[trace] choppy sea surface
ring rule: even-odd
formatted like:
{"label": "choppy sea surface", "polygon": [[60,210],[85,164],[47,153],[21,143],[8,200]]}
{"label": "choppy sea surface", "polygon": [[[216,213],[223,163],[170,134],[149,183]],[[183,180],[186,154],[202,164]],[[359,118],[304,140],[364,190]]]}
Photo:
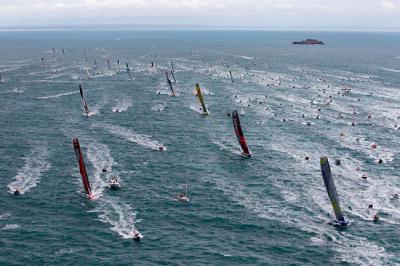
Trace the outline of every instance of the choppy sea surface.
{"label": "choppy sea surface", "polygon": [[[399,166],[400,120],[400,33],[236,31],[38,31],[34,32],[0,32],[0,124],[0,264],[119,265],[123,264],[142,265],[332,265],[400,265],[400,199],[393,199],[393,195],[400,192]],[[319,156],[329,156],[342,208],[352,222],[347,229],[338,229],[328,224],[333,218],[333,211],[323,184],[319,163]],[[85,198],[72,143],[74,137],[79,137],[95,199],[90,201]],[[238,110],[252,158],[242,157],[228,112]],[[196,83],[200,83],[210,115],[203,117],[194,90]],[[325,46],[294,46],[291,42],[310,37],[325,41]],[[176,97],[172,97],[164,73],[171,70],[171,61],[174,67]],[[122,189],[110,192],[105,182],[113,175],[119,175]],[[91,113],[88,118],[84,114],[78,88],[79,83],[83,87]],[[175,198],[184,188],[186,172],[188,180],[188,192],[191,202],[177,202]],[[131,240],[133,227],[145,235],[141,242]],[[371,220],[375,213],[381,218],[377,223]],[[12,192],[18,187],[22,195],[14,196]],[[162,143],[168,150],[161,152],[157,150]],[[128,62],[132,80],[125,69]],[[341,159],[341,165],[333,164],[336,159]]]}

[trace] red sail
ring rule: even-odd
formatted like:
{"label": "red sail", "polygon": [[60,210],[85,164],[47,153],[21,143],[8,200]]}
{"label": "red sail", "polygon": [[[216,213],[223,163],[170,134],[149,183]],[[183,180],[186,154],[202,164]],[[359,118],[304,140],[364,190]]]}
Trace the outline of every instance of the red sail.
{"label": "red sail", "polygon": [[232,114],[233,125],[238,139],[243,152],[241,153],[245,156],[251,157],[251,154],[247,145],[240,122],[239,117],[239,115],[237,111],[233,111]]}
{"label": "red sail", "polygon": [[76,157],[78,161],[80,172],[82,179],[84,188],[87,195],[89,198],[91,195],[91,189],[86,170],[83,158],[83,155],[80,148],[79,140],[76,137],[74,140],[73,138],[73,143],[76,156]]}

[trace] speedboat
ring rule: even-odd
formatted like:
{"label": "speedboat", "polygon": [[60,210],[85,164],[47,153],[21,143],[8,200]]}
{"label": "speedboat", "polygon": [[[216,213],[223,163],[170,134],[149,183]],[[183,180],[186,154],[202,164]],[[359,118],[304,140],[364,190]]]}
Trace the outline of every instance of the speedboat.
{"label": "speedboat", "polygon": [[143,236],[138,230],[134,229],[132,238],[133,238],[134,241],[140,241],[143,237]]}
{"label": "speedboat", "polygon": [[159,151],[166,151],[166,147],[165,146],[161,144],[158,148]]}
{"label": "speedboat", "polygon": [[108,181],[108,185],[110,189],[115,190],[120,189],[120,185],[118,180],[117,177],[113,176],[115,177],[113,177]]}

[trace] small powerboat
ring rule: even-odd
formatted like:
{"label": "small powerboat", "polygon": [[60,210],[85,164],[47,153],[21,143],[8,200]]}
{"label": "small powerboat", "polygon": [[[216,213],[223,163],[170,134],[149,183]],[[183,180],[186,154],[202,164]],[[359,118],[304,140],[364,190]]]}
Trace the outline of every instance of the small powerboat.
{"label": "small powerboat", "polygon": [[134,229],[132,239],[133,237],[133,240],[138,242],[139,241],[143,238],[143,236],[138,230]]}
{"label": "small powerboat", "polygon": [[108,185],[111,190],[116,190],[120,189],[120,186],[118,178],[115,176],[114,176],[108,181]]}

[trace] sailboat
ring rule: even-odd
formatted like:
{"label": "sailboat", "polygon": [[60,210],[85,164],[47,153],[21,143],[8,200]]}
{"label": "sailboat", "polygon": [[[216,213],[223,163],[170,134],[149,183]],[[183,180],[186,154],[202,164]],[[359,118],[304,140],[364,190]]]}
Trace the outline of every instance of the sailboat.
{"label": "sailboat", "polygon": [[185,170],[185,192],[181,192],[180,195],[178,195],[176,199],[179,201],[188,202],[190,201],[187,190],[188,190],[187,175]]}
{"label": "sailboat", "polygon": [[233,78],[233,76],[231,70],[229,70],[230,78],[233,85],[235,84]]}
{"label": "sailboat", "polygon": [[237,137],[242,150],[242,152],[241,154],[245,157],[251,157],[252,155],[247,145],[246,139],[245,139],[242,128],[240,123],[239,116],[238,112],[236,110],[232,112],[232,118],[233,124],[235,131]]}
{"label": "sailboat", "polygon": [[167,82],[172,93],[171,97],[172,96],[176,96],[176,95],[173,88],[171,80],[169,78],[168,72],[164,72],[166,73],[166,76]]}
{"label": "sailboat", "polygon": [[203,115],[207,115],[209,114],[206,108],[204,101],[204,97],[201,91],[200,87],[198,83],[196,83],[196,95],[198,98],[202,108],[203,114]]}
{"label": "sailboat", "polygon": [[127,61],[126,64],[126,71],[130,79],[133,80],[132,75],[131,77],[131,72]]}
{"label": "sailboat", "polygon": [[83,158],[83,155],[80,148],[79,140],[76,138],[74,139],[73,140],[73,144],[75,152],[76,157],[79,165],[80,175],[81,173],[82,180],[86,195],[88,199],[92,199],[93,197],[92,190],[91,192],[91,187],[89,182],[87,173],[85,165]]}
{"label": "sailboat", "polygon": [[328,159],[327,157],[321,157],[320,159],[321,171],[325,186],[331,203],[335,214],[336,219],[332,224],[336,226],[344,227],[349,225],[349,221],[347,217],[347,216],[342,213],[334,181],[331,171]]}
{"label": "sailboat", "polygon": [[84,97],[83,90],[81,84],[79,84],[80,95],[81,95],[83,107],[84,107],[84,110],[86,114],[86,116],[89,116],[90,112],[87,104],[86,98]]}

